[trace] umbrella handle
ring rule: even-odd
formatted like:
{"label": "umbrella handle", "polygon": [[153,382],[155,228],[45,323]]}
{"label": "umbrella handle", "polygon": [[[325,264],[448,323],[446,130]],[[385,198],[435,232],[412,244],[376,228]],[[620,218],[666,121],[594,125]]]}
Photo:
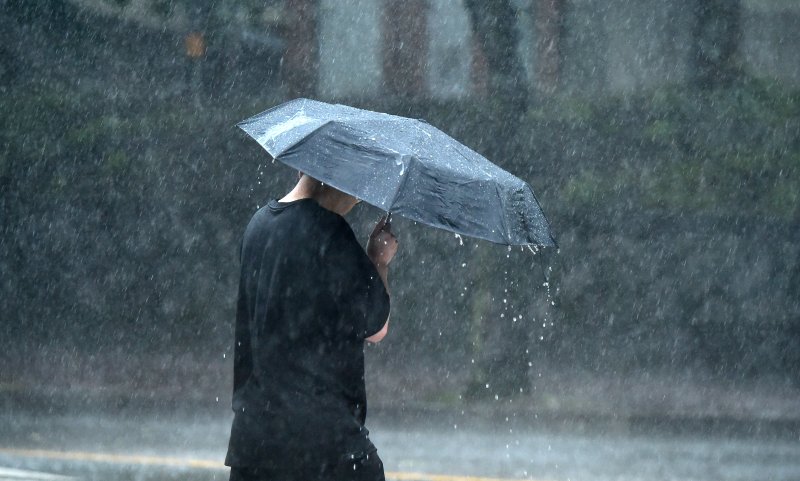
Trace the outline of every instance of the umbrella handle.
{"label": "umbrella handle", "polygon": [[391,216],[392,216],[391,212],[388,212],[386,217],[385,224],[384,222],[385,227],[390,228],[391,226]]}

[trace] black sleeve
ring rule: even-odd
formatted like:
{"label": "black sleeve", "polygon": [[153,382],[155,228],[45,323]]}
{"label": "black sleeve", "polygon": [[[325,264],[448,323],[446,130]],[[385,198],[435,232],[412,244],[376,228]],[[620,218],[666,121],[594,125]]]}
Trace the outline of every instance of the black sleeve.
{"label": "black sleeve", "polygon": [[342,220],[343,225],[332,238],[327,250],[329,262],[330,274],[328,281],[341,317],[342,327],[349,335],[362,339],[370,336],[381,330],[389,316],[390,304],[388,293],[374,265],[358,242],[349,226]]}

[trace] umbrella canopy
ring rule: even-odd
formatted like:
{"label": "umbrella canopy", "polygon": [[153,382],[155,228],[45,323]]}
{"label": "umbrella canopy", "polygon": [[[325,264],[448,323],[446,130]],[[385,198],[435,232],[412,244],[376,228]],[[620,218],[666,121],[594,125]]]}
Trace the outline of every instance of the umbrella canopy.
{"label": "umbrella canopy", "polygon": [[388,212],[452,232],[508,245],[555,246],[548,223],[532,190],[529,185],[424,121],[305,99],[297,99],[282,104],[239,123],[239,127],[255,140],[274,158],[325,183]]}

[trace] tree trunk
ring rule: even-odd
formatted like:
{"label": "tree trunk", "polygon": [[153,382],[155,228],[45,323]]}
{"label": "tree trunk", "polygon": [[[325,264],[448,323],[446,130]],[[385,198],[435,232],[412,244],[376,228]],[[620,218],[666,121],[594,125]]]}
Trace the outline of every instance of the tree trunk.
{"label": "tree trunk", "polygon": [[427,18],[427,0],[386,0],[384,4],[383,21],[384,42],[383,47],[383,77],[385,86],[388,93],[404,97],[413,97],[426,93],[426,63],[428,47]]}
{"label": "tree trunk", "polygon": [[711,89],[729,86],[735,79],[738,72],[738,54],[742,36],[741,25],[741,0],[696,0],[694,6],[695,22],[693,31],[691,65],[690,75],[695,86],[702,89]]}
{"label": "tree trunk", "polygon": [[537,0],[535,4],[535,21],[537,58],[536,71],[536,88],[542,94],[549,95],[554,93],[557,89],[560,77],[561,61],[561,43],[563,0]]}
{"label": "tree trunk", "polygon": [[527,109],[528,91],[524,70],[517,53],[518,35],[516,28],[516,11],[509,0],[466,0],[465,4],[470,16],[475,41],[482,50],[486,60],[489,72],[489,96],[498,99],[501,113],[519,115]]}
{"label": "tree trunk", "polygon": [[[787,293],[790,309],[788,322],[785,322],[782,343],[784,348],[782,353],[783,371],[791,374],[791,380],[796,386],[800,386],[800,251],[795,257],[794,264],[790,272]],[[796,239],[800,236],[800,208],[796,208],[792,223],[792,231],[791,238]]]}
{"label": "tree trunk", "polygon": [[[465,4],[470,16],[478,65],[485,66],[487,86],[485,93],[490,115],[486,122],[486,137],[483,143],[483,153],[501,165],[508,166],[514,158],[519,122],[528,105],[527,79],[517,51],[518,37],[516,26],[516,11],[510,0],[466,0]],[[490,300],[476,303],[473,307],[472,318],[476,362],[465,394],[470,398],[499,395],[505,397],[526,390],[529,384],[527,364],[524,355],[529,339],[526,331],[518,332],[507,317],[513,317],[508,305],[503,303],[505,286],[487,286],[486,264],[482,261],[477,263],[475,275],[481,294]],[[498,262],[486,260],[499,269]]]}
{"label": "tree trunk", "polygon": [[290,98],[307,96],[312,97],[316,95],[319,62],[318,57],[317,24],[318,0],[286,0],[286,9],[288,13],[287,29],[285,37],[286,47],[282,60],[282,72],[283,82]]}

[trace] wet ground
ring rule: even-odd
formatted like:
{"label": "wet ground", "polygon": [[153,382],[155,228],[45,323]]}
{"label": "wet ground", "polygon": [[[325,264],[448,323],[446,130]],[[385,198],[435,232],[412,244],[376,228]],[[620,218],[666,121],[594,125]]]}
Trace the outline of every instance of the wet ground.
{"label": "wet ground", "polygon": [[[449,481],[521,480],[580,481],[688,480],[741,481],[748,480],[800,481],[800,440],[794,430],[768,430],[703,428],[670,429],[664,425],[635,426],[629,423],[539,422],[535,420],[492,416],[479,417],[458,413],[415,413],[373,410],[369,423],[373,439],[386,466],[387,479]],[[230,417],[221,411],[190,414],[170,412],[128,413],[121,414],[61,412],[45,413],[34,410],[5,409],[0,415],[0,480],[56,480],[50,475],[62,475],[84,480],[227,480],[227,469],[222,466]]]}

